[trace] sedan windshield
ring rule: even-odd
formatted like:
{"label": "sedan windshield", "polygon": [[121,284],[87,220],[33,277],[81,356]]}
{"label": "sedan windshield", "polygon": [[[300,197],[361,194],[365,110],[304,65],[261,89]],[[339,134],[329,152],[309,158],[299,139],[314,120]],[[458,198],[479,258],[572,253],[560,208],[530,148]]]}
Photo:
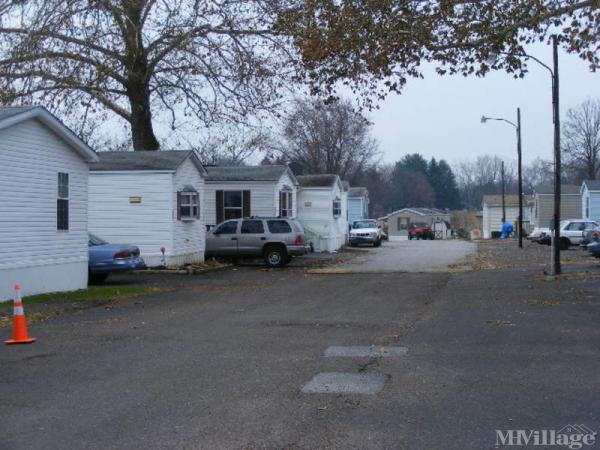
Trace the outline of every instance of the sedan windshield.
{"label": "sedan windshield", "polygon": [[377,225],[376,221],[370,220],[365,220],[363,221],[355,221],[353,224],[353,229],[370,228],[377,228]]}
{"label": "sedan windshield", "polygon": [[89,245],[91,246],[95,246],[108,244],[107,242],[96,236],[92,234],[89,234]]}

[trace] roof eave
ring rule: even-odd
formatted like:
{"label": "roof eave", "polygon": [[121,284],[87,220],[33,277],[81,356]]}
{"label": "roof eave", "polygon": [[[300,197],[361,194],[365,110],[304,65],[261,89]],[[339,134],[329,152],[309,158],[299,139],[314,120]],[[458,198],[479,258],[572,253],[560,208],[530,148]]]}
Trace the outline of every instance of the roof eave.
{"label": "roof eave", "polygon": [[92,163],[100,161],[97,154],[84,142],[71,131],[70,129],[43,107],[36,107],[31,109],[8,117],[0,121],[0,129],[4,129],[30,119],[35,119],[39,120],[54,132],[72,147],[86,162]]}

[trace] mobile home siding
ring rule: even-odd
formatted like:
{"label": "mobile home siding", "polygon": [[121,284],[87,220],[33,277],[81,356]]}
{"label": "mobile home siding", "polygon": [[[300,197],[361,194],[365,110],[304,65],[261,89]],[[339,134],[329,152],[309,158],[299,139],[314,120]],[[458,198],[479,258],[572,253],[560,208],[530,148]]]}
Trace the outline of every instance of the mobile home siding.
{"label": "mobile home siding", "polygon": [[[543,228],[548,227],[553,216],[554,204],[554,195],[548,194],[536,194],[534,210],[535,211],[534,226]],[[582,198],[580,194],[561,194],[561,219],[574,219],[582,217]]]}
{"label": "mobile home siding", "polygon": [[177,210],[174,208],[171,216],[174,223],[173,228],[173,251],[172,264],[179,265],[204,261],[205,239],[206,230],[202,211],[204,187],[204,180],[192,160],[188,158],[181,165],[173,176],[174,189],[172,191],[172,203],[176,208],[177,202],[177,192],[182,190],[189,185],[196,189],[199,193],[200,209],[200,219],[187,221],[183,220],[177,220]]}
{"label": "mobile home siding", "polygon": [[365,210],[364,205],[364,199],[360,198],[348,198],[348,213],[347,215],[348,219],[348,223],[352,223],[353,221],[367,218],[364,211]]}
{"label": "mobile home siding", "polygon": [[[587,218],[591,220],[600,221],[600,191],[590,191],[584,183],[582,195],[582,217]],[[589,202],[589,215],[586,216],[586,202]]]}
{"label": "mobile home siding", "polygon": [[229,182],[225,183],[208,181],[205,185],[204,207],[203,211],[206,225],[214,225],[217,223],[216,214],[216,190],[231,191],[236,191],[251,190],[251,209],[250,214],[254,216],[276,216],[279,214],[278,207],[278,194],[275,196],[275,182]]}
{"label": "mobile home siding", "polygon": [[[138,246],[147,265],[154,266],[161,264],[160,246],[165,246],[167,255],[171,253],[174,246],[172,235],[174,207],[172,173],[166,172],[132,171],[122,171],[118,172],[90,172],[89,225],[90,232],[111,243],[133,244]],[[130,197],[141,197],[141,203],[130,203]]]}
{"label": "mobile home siding", "polygon": [[295,185],[293,181],[286,172],[279,180],[275,186],[274,194],[274,198],[276,215],[279,215],[279,192],[285,188],[283,187],[289,187],[292,191],[292,217],[297,217],[297,190]]}
{"label": "mobile home siding", "polygon": [[[77,153],[47,127],[33,118],[0,131],[0,301],[12,297],[11,286],[16,283],[22,284],[23,294],[28,295],[43,292],[80,289],[87,285],[87,224],[88,166]],[[58,172],[69,173],[69,231],[58,231],[56,213]]]}
{"label": "mobile home siding", "polygon": [[333,201],[336,197],[342,200],[342,193],[338,183],[333,187],[305,188],[300,188],[298,195],[298,218],[307,232],[307,236],[312,240],[315,247],[315,251],[319,252],[323,251],[330,252],[336,251],[344,245],[345,241],[347,222],[343,216],[336,218],[333,215]]}
{"label": "mobile home siding", "polygon": [[[483,214],[483,238],[488,239],[492,237],[492,231],[501,231],[502,227],[502,207],[498,205],[494,205],[490,206],[484,203]],[[506,207],[506,220],[514,226],[517,221],[519,211],[518,206],[508,205]]]}

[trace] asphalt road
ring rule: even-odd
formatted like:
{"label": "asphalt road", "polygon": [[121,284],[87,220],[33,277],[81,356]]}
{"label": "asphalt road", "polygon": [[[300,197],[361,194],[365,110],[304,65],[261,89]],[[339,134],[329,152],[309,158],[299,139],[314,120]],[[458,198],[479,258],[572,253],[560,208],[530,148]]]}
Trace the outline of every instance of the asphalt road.
{"label": "asphalt road", "polygon": [[[415,272],[444,270],[449,265],[461,263],[476,251],[476,244],[460,240],[405,240],[403,241],[387,241],[382,243],[381,247],[366,251],[350,261],[336,264],[334,268],[347,269],[362,273],[400,272],[411,271]],[[368,246],[361,246],[360,249],[368,249]]]}
{"label": "asphalt road", "polygon": [[[199,276],[123,276],[111,282],[159,285],[171,291],[59,317],[30,327],[39,340],[34,345],[0,348],[0,449],[195,449],[495,449],[496,429],[559,429],[568,424],[584,424],[597,432],[600,427],[600,308],[598,266],[591,265],[585,279],[552,281],[531,278],[541,273],[539,266],[455,273],[308,275],[301,269],[273,270],[251,267]],[[308,394],[301,391],[316,374],[339,373],[372,375],[384,384],[378,394]],[[329,346],[405,347],[407,353],[389,357],[323,357]]]}

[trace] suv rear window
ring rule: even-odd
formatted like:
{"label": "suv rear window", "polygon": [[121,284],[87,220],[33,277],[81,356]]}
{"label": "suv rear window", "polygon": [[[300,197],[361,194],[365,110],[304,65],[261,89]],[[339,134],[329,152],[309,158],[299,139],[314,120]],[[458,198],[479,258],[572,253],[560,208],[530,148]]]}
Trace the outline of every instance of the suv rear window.
{"label": "suv rear window", "polygon": [[264,228],[262,220],[243,220],[241,228],[241,234],[260,234],[264,233]]}
{"label": "suv rear window", "polygon": [[292,230],[288,222],[284,220],[268,220],[267,225],[270,233],[277,234],[291,233]]}

